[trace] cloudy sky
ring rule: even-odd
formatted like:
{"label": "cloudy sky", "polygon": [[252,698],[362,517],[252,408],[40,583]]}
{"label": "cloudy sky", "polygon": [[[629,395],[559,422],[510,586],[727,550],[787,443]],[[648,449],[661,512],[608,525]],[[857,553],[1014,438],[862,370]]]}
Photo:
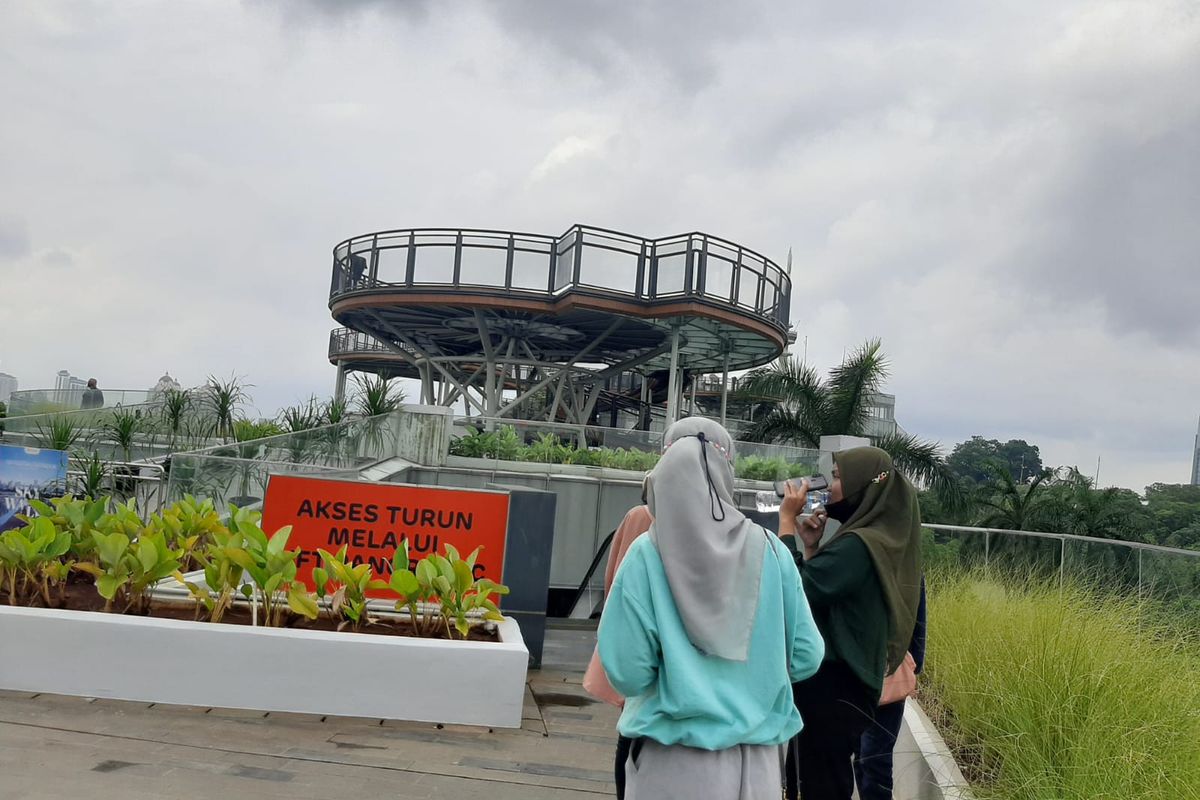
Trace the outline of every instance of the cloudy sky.
{"label": "cloudy sky", "polygon": [[1101,482],[1134,487],[1187,480],[1200,403],[1200,14],[1194,0],[1001,0],[991,3],[793,2],[607,2],[338,2],[263,0],[196,2],[8,0],[0,5],[0,365],[29,389],[49,385],[62,368],[110,387],[149,387],[165,369],[190,386],[210,373],[246,375],[261,413],[333,387],[326,356],[330,249],[341,238],[378,229],[430,225],[506,228],[558,233],[577,221],[652,236],[699,229],[746,244],[781,261],[794,249],[794,316],[812,362],[825,368],[867,337],[883,337],[903,426],[949,446],[973,434],[1030,439],[1053,464],[1101,465]]}

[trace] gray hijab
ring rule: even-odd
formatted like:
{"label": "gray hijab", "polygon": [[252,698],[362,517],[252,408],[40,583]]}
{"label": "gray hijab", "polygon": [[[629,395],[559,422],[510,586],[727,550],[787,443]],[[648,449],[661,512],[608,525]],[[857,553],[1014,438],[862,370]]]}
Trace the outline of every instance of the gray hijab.
{"label": "gray hijab", "polygon": [[649,532],[661,557],[672,596],[691,642],[704,653],[733,661],[746,661],[757,606],[767,534],[737,510],[733,497],[733,443],[727,431],[717,423],[703,418],[688,418],[670,426],[664,438],[664,455],[646,479],[646,499],[654,520]]}

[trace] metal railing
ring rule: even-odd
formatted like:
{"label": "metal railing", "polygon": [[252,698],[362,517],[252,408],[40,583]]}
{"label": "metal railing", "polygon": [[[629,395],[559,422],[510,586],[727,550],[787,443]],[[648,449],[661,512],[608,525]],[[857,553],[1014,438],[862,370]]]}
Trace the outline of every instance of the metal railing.
{"label": "metal railing", "polygon": [[373,354],[390,355],[394,354],[394,349],[385,345],[376,337],[349,328],[341,327],[331,331],[329,341],[328,356],[331,360],[341,357],[358,354]]}
{"label": "metal railing", "polygon": [[1187,606],[1200,617],[1200,551],[1139,542],[1072,534],[936,524],[923,524],[933,535],[932,547],[926,550],[927,567],[937,564],[1003,570],[1024,575],[1058,579],[1061,584],[1074,579],[1112,589],[1135,591],[1139,597],[1150,597]]}
{"label": "metal railing", "polygon": [[[9,417],[76,411],[82,408],[83,389],[78,388],[70,389],[42,389],[20,390],[11,393],[7,413]],[[142,405],[155,402],[157,398],[156,394],[150,390],[112,389],[102,388],[103,405],[98,408],[124,407]]]}
{"label": "metal railing", "polygon": [[769,259],[736,243],[698,232],[652,240],[602,228],[576,225],[560,236],[489,230],[436,228],[383,231],[350,238],[335,247],[330,299],[364,290],[425,288],[492,289],[553,299],[570,292],[627,299],[649,304],[694,300],[751,314],[786,332],[789,324],[791,281],[785,271]]}

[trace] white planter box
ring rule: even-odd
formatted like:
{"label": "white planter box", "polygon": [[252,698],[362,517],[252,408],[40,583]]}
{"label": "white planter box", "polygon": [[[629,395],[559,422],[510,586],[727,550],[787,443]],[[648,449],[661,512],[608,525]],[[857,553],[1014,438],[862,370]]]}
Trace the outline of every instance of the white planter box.
{"label": "white planter box", "polygon": [[0,640],[6,644],[0,663],[1,689],[173,704],[392,719],[515,728],[520,726],[528,657],[517,623],[509,618],[499,624],[500,643],[431,640],[406,637],[254,627],[107,614],[0,606]]}

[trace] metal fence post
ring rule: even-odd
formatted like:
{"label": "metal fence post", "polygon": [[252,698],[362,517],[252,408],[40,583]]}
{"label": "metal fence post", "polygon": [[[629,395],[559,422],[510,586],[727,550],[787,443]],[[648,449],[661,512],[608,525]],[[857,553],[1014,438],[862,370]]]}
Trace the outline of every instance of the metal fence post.
{"label": "metal fence post", "polygon": [[1060,556],[1060,591],[1064,588],[1065,582],[1065,561],[1066,545],[1067,541],[1065,537],[1060,539],[1061,543]]}
{"label": "metal fence post", "polygon": [[985,532],[985,569],[990,568],[990,537],[991,531],[989,530]]}

